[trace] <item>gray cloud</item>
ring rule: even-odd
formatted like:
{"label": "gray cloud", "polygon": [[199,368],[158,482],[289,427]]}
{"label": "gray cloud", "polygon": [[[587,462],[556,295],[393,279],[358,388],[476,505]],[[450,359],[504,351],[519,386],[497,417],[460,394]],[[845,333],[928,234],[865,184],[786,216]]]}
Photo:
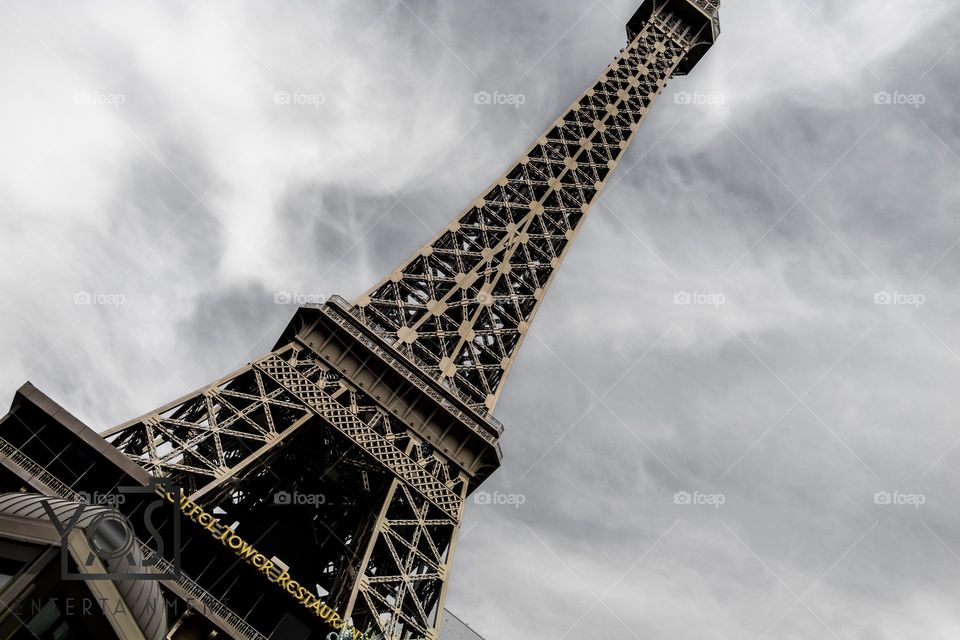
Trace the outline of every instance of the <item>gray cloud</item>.
{"label": "gray cloud", "polygon": [[[470,504],[447,604],[489,638],[666,638],[955,637],[960,626],[954,601],[960,538],[956,510],[960,334],[956,328],[960,128],[955,117],[958,8],[946,2],[742,1],[724,8],[722,38],[691,77],[671,81],[560,273],[496,411],[506,426],[504,467],[483,489],[526,496],[522,507]],[[453,218],[600,72],[624,42],[623,27],[634,1],[555,2],[186,3],[4,3],[0,111],[0,247],[3,251],[0,404],[27,378],[96,428],[108,428],[216,378],[270,347],[293,309],[273,302],[278,291],[357,296]],[[482,90],[524,94],[521,108],[477,106],[472,95]],[[675,492],[724,495],[722,507],[674,504]],[[922,507],[874,504],[877,492],[925,495]],[[678,291],[726,296],[720,307],[674,304]],[[876,305],[877,292],[924,295],[923,305]],[[923,106],[875,104],[876,93],[925,96]],[[123,296],[123,304],[75,305],[76,293]],[[694,92],[720,104],[682,104]]]}

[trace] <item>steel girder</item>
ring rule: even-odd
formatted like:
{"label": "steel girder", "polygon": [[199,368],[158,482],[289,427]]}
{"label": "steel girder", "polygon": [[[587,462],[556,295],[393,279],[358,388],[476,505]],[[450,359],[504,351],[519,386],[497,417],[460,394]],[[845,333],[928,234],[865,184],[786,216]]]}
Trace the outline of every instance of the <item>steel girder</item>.
{"label": "steel girder", "polygon": [[656,98],[698,37],[679,17],[665,10],[654,13],[640,32],[600,76],[504,174],[443,231],[398,268],[355,301],[367,323],[385,339],[423,363],[480,408],[493,410],[521,343],[569,247]]}

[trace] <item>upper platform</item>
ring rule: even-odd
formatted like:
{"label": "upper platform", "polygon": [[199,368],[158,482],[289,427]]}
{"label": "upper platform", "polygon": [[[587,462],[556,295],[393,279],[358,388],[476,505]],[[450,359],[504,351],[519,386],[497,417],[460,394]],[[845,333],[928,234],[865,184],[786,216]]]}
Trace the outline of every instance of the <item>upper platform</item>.
{"label": "upper platform", "polygon": [[319,360],[326,363],[395,419],[404,424],[470,475],[471,490],[477,487],[501,465],[502,451],[499,440],[505,428],[488,412],[446,384],[441,376],[431,375],[431,366],[413,360],[380,337],[362,321],[356,308],[338,296],[332,296],[324,305],[317,307],[300,307],[277,343],[275,350],[295,340],[312,350]]}
{"label": "upper platform", "polygon": [[656,12],[668,11],[678,16],[686,23],[690,25],[692,33],[700,34],[687,55],[675,71],[675,75],[687,75],[713,45],[720,33],[719,14],[718,16],[719,0],[646,0],[627,23],[628,38],[632,41]]}

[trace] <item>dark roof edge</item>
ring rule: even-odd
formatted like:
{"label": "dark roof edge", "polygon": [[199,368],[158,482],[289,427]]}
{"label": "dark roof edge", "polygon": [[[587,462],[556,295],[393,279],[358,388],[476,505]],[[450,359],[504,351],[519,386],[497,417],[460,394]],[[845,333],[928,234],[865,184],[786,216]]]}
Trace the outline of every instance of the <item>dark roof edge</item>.
{"label": "dark roof edge", "polygon": [[57,403],[28,381],[17,390],[10,411],[0,420],[4,420],[15,412],[19,402],[28,402],[49,416],[64,428],[75,435],[86,444],[102,455],[142,486],[149,486],[151,476],[97,433]]}

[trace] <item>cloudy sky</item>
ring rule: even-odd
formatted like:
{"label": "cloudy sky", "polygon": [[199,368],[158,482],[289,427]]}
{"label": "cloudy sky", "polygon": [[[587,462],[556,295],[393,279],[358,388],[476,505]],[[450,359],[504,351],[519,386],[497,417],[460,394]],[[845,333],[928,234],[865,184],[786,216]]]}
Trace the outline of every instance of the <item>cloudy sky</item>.
{"label": "cloudy sky", "polygon": [[[483,489],[511,504],[469,505],[447,605],[491,640],[631,639],[957,638],[959,634],[960,519],[955,508],[960,480],[960,295],[954,286],[960,273],[960,124],[957,117],[960,6],[947,0],[736,0],[722,10],[723,35],[692,75],[670,82],[563,267],[508,382],[496,415],[507,425],[504,466]],[[28,379],[96,429],[105,429],[213,380],[267,350],[295,308],[274,302],[277,293],[355,297],[448,222],[520,153],[617,54],[637,0],[564,0],[196,2],[71,2],[0,0],[0,359],[0,405]],[[522,95],[520,107],[475,104],[478,90]]]}

